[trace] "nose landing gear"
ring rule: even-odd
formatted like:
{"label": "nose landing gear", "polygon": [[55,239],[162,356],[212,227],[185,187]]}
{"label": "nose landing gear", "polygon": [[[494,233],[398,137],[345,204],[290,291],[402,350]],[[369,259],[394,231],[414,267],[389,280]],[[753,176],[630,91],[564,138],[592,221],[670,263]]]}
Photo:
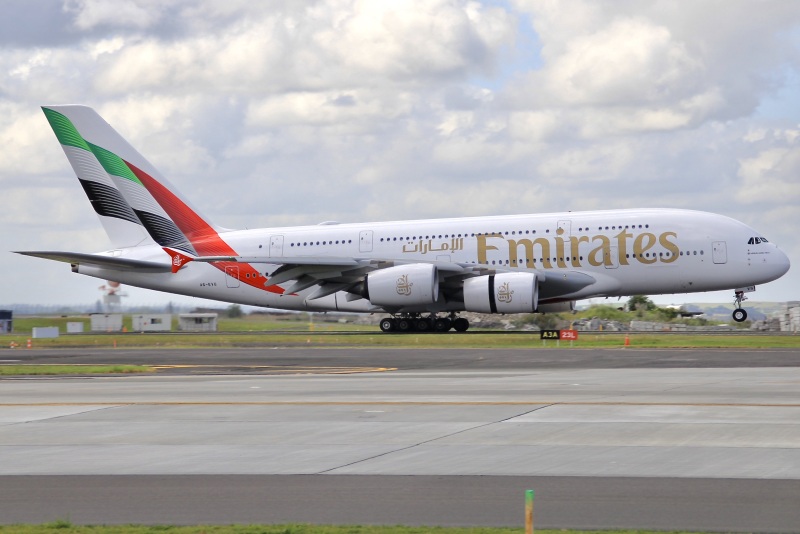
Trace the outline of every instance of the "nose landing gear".
{"label": "nose landing gear", "polygon": [[739,322],[744,322],[747,318],[747,312],[741,307],[743,301],[748,298],[744,295],[744,291],[738,290],[735,293],[734,305],[736,308],[732,314],[734,321]]}

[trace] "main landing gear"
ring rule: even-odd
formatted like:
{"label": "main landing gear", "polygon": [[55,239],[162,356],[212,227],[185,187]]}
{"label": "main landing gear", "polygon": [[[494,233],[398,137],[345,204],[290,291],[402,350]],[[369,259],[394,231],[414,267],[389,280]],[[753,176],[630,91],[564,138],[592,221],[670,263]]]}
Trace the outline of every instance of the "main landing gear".
{"label": "main landing gear", "polygon": [[735,296],[734,305],[736,308],[732,314],[734,321],[739,322],[744,322],[747,318],[747,312],[741,307],[743,301],[747,299],[744,295],[744,291],[735,291]]}
{"label": "main landing gear", "polygon": [[442,333],[447,332],[452,329],[458,332],[465,332],[469,327],[469,322],[466,318],[460,317],[456,317],[454,313],[447,317],[438,317],[433,314],[427,317],[423,317],[419,314],[401,314],[395,316],[383,318],[379,324],[381,331],[386,332],[408,333],[411,332],[427,332]]}

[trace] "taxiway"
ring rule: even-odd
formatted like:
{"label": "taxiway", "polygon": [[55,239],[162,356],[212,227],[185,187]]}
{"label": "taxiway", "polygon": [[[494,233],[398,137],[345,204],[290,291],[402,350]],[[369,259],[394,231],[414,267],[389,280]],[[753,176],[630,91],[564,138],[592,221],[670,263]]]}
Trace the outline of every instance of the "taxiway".
{"label": "taxiway", "polygon": [[35,363],[145,363],[172,366],[150,376],[2,380],[0,386],[0,513],[1,523],[48,521],[67,517],[81,523],[305,522],[506,525],[522,524],[522,489],[536,488],[538,527],[697,529],[790,532],[800,523],[800,357],[796,351],[457,350],[231,349],[216,351],[27,351],[16,353]]}

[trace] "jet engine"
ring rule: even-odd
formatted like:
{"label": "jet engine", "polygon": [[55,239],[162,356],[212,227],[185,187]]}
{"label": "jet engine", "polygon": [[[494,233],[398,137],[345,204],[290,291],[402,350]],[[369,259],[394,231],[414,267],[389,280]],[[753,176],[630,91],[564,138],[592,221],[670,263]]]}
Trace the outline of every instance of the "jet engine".
{"label": "jet engine", "polygon": [[437,271],[434,265],[428,264],[410,264],[392,267],[376,271],[367,275],[364,284],[363,296],[376,306],[397,307],[404,307],[426,305],[434,303],[439,299],[439,287]]}
{"label": "jet engine", "polygon": [[538,302],[538,282],[536,273],[502,273],[494,275],[487,275],[469,278],[464,281],[464,304],[467,311],[483,313],[530,313],[536,310]]}

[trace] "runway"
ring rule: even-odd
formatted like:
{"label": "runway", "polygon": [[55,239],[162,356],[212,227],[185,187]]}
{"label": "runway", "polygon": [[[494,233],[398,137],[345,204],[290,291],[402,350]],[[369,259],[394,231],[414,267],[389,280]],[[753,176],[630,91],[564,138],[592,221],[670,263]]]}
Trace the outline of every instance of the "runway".
{"label": "runway", "polygon": [[[175,365],[150,376],[1,380],[0,390],[0,523],[47,521],[67,517],[81,523],[309,522],[466,525],[521,525],[523,489],[537,490],[537,527],[696,529],[793,533],[800,524],[800,360],[797,351],[451,350],[335,349],[230,349],[214,351],[24,351],[13,355],[37,363],[139,363]],[[346,367],[367,372],[330,373]]]}

